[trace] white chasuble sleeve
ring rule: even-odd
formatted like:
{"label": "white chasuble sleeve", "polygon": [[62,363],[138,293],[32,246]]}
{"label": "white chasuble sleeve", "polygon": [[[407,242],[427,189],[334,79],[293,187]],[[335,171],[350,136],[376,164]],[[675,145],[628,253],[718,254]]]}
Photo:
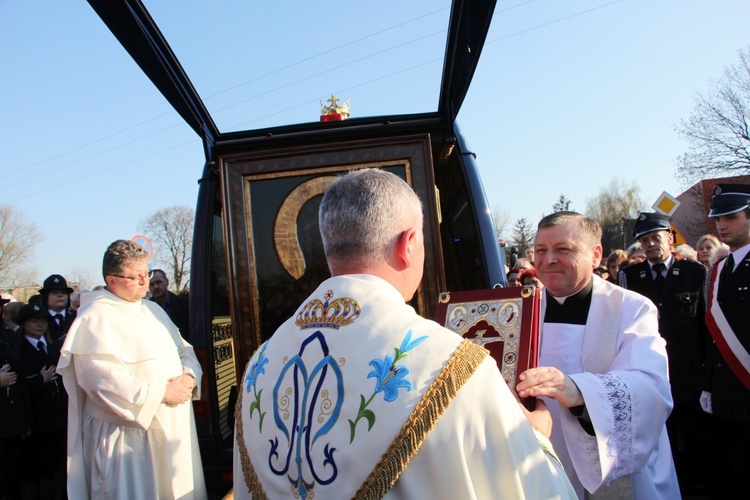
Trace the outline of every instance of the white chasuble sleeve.
{"label": "white chasuble sleeve", "polygon": [[656,308],[650,301],[632,300],[632,296],[625,295],[618,331],[614,332],[614,324],[598,313],[595,295],[591,305],[591,310],[586,328],[587,335],[617,335],[615,356],[607,373],[586,372],[570,375],[583,394],[586,410],[596,432],[595,436],[587,435],[578,420],[569,410],[561,408],[560,415],[566,444],[580,481],[587,490],[592,492],[614,479],[643,471],[654,458],[666,420],[673,407],[669,383],[665,342],[659,334]]}
{"label": "white chasuble sleeve", "polygon": [[166,382],[143,382],[133,376],[130,369],[122,360],[112,356],[104,355],[80,355],[76,357],[75,370],[78,383],[88,396],[87,410],[104,420],[111,420],[102,414],[108,411],[127,422],[133,422],[143,429],[148,429],[163,399],[166,389]]}

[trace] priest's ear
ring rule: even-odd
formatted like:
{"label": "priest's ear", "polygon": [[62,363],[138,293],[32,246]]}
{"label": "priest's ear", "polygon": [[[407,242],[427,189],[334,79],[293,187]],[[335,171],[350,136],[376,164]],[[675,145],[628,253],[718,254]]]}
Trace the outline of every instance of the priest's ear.
{"label": "priest's ear", "polygon": [[417,227],[411,227],[401,233],[398,238],[396,244],[396,252],[400,265],[400,270],[423,265],[422,259],[419,257],[424,253],[421,235]]}
{"label": "priest's ear", "polygon": [[593,259],[592,263],[593,265],[592,269],[597,268],[600,264],[602,257],[603,253],[603,249],[601,245],[599,244],[598,244],[593,247]]}

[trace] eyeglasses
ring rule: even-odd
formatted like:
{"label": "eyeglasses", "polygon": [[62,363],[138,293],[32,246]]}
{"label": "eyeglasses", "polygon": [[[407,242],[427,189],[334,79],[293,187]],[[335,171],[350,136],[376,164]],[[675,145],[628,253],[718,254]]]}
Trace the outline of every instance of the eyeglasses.
{"label": "eyeglasses", "polygon": [[143,275],[139,275],[135,277],[130,277],[121,275],[113,274],[110,276],[126,279],[132,282],[136,282],[140,283],[144,282],[148,282],[150,278],[149,274]]}

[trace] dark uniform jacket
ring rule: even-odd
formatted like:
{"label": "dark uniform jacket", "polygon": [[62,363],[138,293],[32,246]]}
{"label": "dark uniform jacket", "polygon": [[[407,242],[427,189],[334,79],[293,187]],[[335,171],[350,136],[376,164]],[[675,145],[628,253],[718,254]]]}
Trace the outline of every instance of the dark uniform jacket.
{"label": "dark uniform jacket", "polygon": [[[750,422],[750,390],[742,384],[727,365],[714,343],[710,342],[708,357],[708,366],[706,390],[712,393],[713,413],[720,418]],[[719,288],[717,300],[729,324],[744,348],[750,352],[750,253],[749,253],[730,276],[723,275],[719,278]]]}
{"label": "dark uniform jacket", "polygon": [[659,310],[659,330],[662,337],[666,340],[671,388],[675,403],[698,400],[703,383],[705,360],[705,349],[708,333],[705,324],[705,301],[703,293],[706,279],[706,267],[696,261],[672,253],[673,259],[661,291],[657,290],[649,263],[646,261],[626,267],[620,273],[620,285],[627,289],[637,292],[652,300]]}
{"label": "dark uniform jacket", "polygon": [[19,340],[16,332],[0,327],[0,367],[10,364],[10,371],[15,372],[17,376],[16,383],[6,388],[0,388],[0,438],[19,437],[27,434],[30,429],[29,424],[30,419],[28,393],[25,389]]}
{"label": "dark uniform jacket", "polygon": [[67,427],[67,396],[61,379],[58,375],[50,382],[45,383],[40,373],[41,369],[50,365],[55,366],[59,360],[61,344],[53,341],[47,336],[47,353],[40,351],[27,340],[23,335],[19,339],[23,361],[23,376],[30,395],[32,420],[31,427],[33,433],[46,433],[58,431]]}
{"label": "dark uniform jacket", "polygon": [[50,316],[48,320],[48,331],[53,341],[62,345],[69,329],[76,317],[76,312],[71,309],[66,309],[66,311],[63,322],[59,325],[54,317]]}

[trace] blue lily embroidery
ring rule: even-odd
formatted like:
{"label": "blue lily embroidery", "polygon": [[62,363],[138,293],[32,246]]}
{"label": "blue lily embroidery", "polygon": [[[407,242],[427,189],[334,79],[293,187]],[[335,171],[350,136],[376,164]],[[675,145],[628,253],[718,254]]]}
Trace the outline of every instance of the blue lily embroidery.
{"label": "blue lily embroidery", "polygon": [[257,410],[259,417],[259,432],[262,431],[263,420],[266,414],[266,412],[261,411],[261,407],[260,398],[263,390],[257,391],[256,385],[258,378],[261,374],[265,374],[265,366],[269,360],[265,356],[265,351],[266,345],[264,344],[257,360],[251,364],[246,376],[247,386],[246,390],[248,393],[253,392],[254,398],[249,407],[250,419],[253,417],[253,413]]}
{"label": "blue lily embroidery", "polygon": [[357,424],[363,417],[368,423],[368,432],[372,429],[376,420],[375,412],[367,408],[378,393],[383,393],[384,402],[394,402],[398,397],[400,388],[409,391],[413,388],[412,382],[405,378],[410,372],[406,366],[397,364],[405,357],[409,351],[426,340],[427,336],[420,337],[412,341],[412,330],[409,330],[403,340],[399,348],[394,348],[395,356],[386,355],[383,359],[374,359],[368,364],[374,368],[366,378],[376,378],[375,390],[367,400],[364,395],[360,395],[360,404],[356,420],[349,419],[350,429],[350,444],[354,440]]}

